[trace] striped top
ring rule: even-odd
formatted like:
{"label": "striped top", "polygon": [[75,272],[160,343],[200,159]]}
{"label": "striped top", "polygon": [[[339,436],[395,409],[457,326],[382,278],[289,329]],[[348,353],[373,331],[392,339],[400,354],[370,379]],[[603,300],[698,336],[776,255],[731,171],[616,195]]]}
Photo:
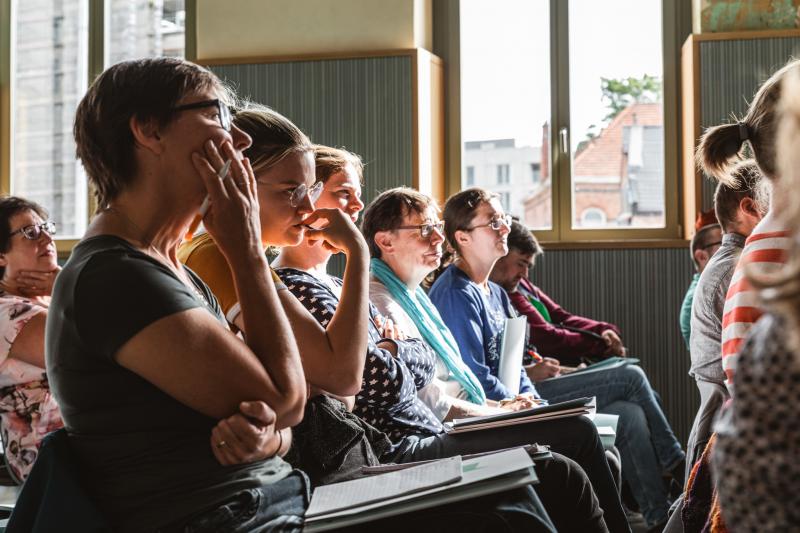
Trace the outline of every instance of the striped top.
{"label": "striped top", "polygon": [[755,227],[753,232],[747,239],[727,292],[722,319],[722,364],[726,377],[726,385],[732,396],[733,378],[736,367],[736,362],[740,347],[752,326],[764,313],[758,296],[758,292],[751,284],[745,274],[745,270],[752,270],[757,273],[767,274],[776,271],[785,263],[790,243],[789,235],[771,212]]}

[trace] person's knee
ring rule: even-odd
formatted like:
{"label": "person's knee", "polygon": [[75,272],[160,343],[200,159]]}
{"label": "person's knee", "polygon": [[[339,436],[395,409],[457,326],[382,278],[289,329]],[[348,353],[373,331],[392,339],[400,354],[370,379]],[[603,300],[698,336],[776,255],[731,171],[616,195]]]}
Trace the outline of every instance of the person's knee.
{"label": "person's knee", "polygon": [[608,412],[619,415],[618,436],[623,438],[627,435],[635,434],[640,435],[649,435],[649,429],[645,412],[638,404],[628,401],[617,401],[605,408],[603,412]]}

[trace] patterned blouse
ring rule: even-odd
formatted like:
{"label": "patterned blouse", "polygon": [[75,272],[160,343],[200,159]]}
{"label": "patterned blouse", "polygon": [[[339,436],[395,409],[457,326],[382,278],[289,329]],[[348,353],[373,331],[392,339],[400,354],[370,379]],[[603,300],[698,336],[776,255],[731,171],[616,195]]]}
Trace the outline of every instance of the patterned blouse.
{"label": "patterned blouse", "polygon": [[[416,392],[433,381],[436,368],[436,355],[425,342],[418,339],[396,340],[397,354],[394,358],[391,353],[376,346],[381,340],[381,336],[371,319],[369,326],[369,340],[361,390],[356,396],[354,413],[370,424],[387,434],[394,443],[411,434],[426,436],[442,433],[443,428],[438,419],[418,397]],[[275,270],[288,288],[317,320],[325,327],[331,319],[339,301],[333,289],[341,288],[342,280],[330,276],[322,280],[304,271],[288,268]],[[373,305],[369,305],[372,319],[378,314]]]}
{"label": "patterned blouse", "polygon": [[30,300],[0,292],[0,328],[2,335],[0,342],[0,430],[7,464],[12,475],[18,482],[24,481],[30,471],[37,456],[40,443],[47,434],[63,426],[58,406],[50,392],[45,370],[17,359],[9,358],[9,352],[17,336],[33,316],[45,311],[44,307]]}
{"label": "patterned blouse", "polygon": [[735,395],[729,408],[724,411],[717,425],[717,442],[713,458],[722,513],[726,523],[732,525],[734,531],[782,532],[797,531],[800,523],[800,401],[800,356],[787,348],[784,320],[767,313],[754,325],[740,352],[735,379]]}

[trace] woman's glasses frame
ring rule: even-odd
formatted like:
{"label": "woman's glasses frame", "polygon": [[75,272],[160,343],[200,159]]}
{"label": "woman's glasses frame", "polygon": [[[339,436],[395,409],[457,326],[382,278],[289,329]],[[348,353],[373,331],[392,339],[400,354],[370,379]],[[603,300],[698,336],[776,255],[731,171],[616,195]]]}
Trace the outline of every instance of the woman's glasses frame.
{"label": "woman's glasses frame", "polygon": [[231,109],[227,104],[219,99],[213,99],[177,106],[171,109],[174,112],[178,112],[186,110],[197,109],[215,106],[218,108],[220,125],[227,131],[231,131],[232,127],[233,117],[235,114],[235,109]]}
{"label": "woman's glasses frame", "polygon": [[50,236],[54,236],[56,233],[56,224],[52,221],[49,220],[41,223],[29,225],[22,227],[8,234],[10,238],[17,234],[22,234],[24,238],[34,241],[38,240],[41,237],[42,233],[46,233]]}
{"label": "woman's glasses frame", "polygon": [[298,207],[307,195],[312,205],[318,200],[322,193],[325,184],[319,180],[310,187],[304,184],[301,184],[292,190],[290,195],[289,202],[292,207]]}
{"label": "woman's glasses frame", "polygon": [[494,217],[489,223],[472,226],[465,229],[464,231],[471,231],[478,228],[484,227],[488,227],[495,231],[499,231],[503,226],[510,229],[512,224],[513,220],[511,215],[506,214]]}

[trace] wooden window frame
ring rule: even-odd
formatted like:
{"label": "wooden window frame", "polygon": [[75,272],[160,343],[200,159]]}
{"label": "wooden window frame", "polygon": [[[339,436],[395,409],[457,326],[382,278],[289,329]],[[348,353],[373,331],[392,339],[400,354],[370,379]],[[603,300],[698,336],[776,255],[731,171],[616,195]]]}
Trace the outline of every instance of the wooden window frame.
{"label": "wooden window frame", "polygon": [[[681,187],[683,183],[680,162],[680,52],[682,41],[680,27],[687,25],[680,19],[690,13],[691,5],[689,0],[661,0],[662,22],[663,99],[664,127],[664,182],[665,224],[663,228],[572,229],[572,209],[571,154],[562,154],[559,148],[559,130],[570,127],[569,114],[569,68],[568,1],[550,0],[551,26],[551,116],[550,141],[552,230],[535,230],[536,235],[549,249],[620,248],[640,248],[645,247],[668,248],[688,246],[681,223]],[[434,51],[449,63],[448,74],[447,145],[449,150],[447,160],[446,191],[450,195],[462,189],[460,168],[463,152],[460,123],[460,0],[444,0],[440,6],[434,6]]]}

